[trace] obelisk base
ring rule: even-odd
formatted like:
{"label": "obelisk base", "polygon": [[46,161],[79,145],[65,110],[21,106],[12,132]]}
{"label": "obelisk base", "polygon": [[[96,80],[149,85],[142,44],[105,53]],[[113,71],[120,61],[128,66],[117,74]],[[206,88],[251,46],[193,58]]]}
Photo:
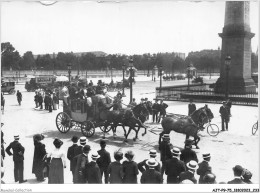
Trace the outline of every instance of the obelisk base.
{"label": "obelisk base", "polygon": [[[228,92],[230,94],[240,94],[255,93],[256,91],[256,87],[255,83],[252,78],[231,78],[233,79],[229,79]],[[215,86],[215,92],[218,93],[225,93],[226,91],[226,80],[221,78],[218,78],[218,79]]]}

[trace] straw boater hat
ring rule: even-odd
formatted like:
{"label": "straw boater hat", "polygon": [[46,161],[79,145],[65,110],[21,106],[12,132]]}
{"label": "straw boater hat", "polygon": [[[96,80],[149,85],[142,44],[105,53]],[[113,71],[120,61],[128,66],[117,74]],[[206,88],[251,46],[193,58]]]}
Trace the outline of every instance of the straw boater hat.
{"label": "straw boater hat", "polygon": [[15,135],[14,138],[14,140],[19,140],[20,139],[19,135]]}
{"label": "straw boater hat", "polygon": [[81,145],[85,145],[87,141],[87,138],[85,136],[81,136],[83,137],[80,137],[80,143]]}
{"label": "straw boater hat", "polygon": [[203,155],[202,153],[203,159],[210,158],[211,157],[210,153],[204,153]]}
{"label": "straw boater hat", "polygon": [[179,148],[174,147],[171,151],[173,157],[178,157],[181,153]]}
{"label": "straw boater hat", "polygon": [[186,139],[184,143],[185,143],[186,146],[191,146],[193,144],[193,140],[190,139]]}
{"label": "straw boater hat", "polygon": [[161,137],[165,140],[170,140],[170,135],[169,134],[165,134]]}
{"label": "straw boater hat", "polygon": [[150,167],[156,167],[158,164],[158,162],[153,158],[149,159],[146,161],[146,164]]}
{"label": "straw boater hat", "polygon": [[186,164],[188,169],[196,170],[198,167],[198,165],[196,161],[192,160]]}
{"label": "straw boater hat", "polygon": [[98,153],[96,152],[94,152],[94,154],[93,152],[91,156],[92,160],[96,160],[100,157]]}
{"label": "straw boater hat", "polygon": [[157,153],[155,149],[153,149],[149,151],[149,153],[150,157],[151,157],[155,158],[157,155]]}

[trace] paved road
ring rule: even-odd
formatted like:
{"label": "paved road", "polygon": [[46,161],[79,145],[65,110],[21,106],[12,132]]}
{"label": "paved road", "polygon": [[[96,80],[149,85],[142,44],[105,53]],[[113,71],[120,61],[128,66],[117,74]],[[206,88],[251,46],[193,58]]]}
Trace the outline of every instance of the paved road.
{"label": "paved road", "polygon": [[[256,122],[258,115],[258,107],[232,106],[232,115],[229,131],[220,133],[217,137],[211,137],[204,131],[200,133],[201,139],[199,145],[201,149],[194,149],[198,154],[199,160],[202,160],[202,153],[209,152],[212,154],[212,159],[211,164],[213,168],[213,172],[217,175],[217,181],[226,181],[233,178],[232,167],[237,164],[240,164],[253,172],[253,181],[259,182],[259,155],[258,134],[252,137],[251,128],[254,122]],[[57,129],[55,123],[56,116],[62,109],[50,113],[46,111],[34,110],[34,93],[29,93],[24,90],[24,85],[18,85],[17,89],[22,91],[23,97],[22,106],[18,106],[15,95],[5,95],[6,103],[6,108],[5,113],[1,118],[5,124],[3,128],[5,135],[6,147],[13,139],[13,135],[18,134],[21,136],[20,142],[25,146],[25,178],[27,178],[29,183],[38,183],[35,179],[31,172],[34,147],[32,137],[35,133],[43,133],[48,137],[43,141],[46,145],[47,152],[53,150],[53,138],[58,137],[64,141],[62,148],[66,153],[68,147],[72,144],[70,140],[73,135],[81,136],[81,131],[70,131],[66,134],[61,134]],[[108,143],[107,150],[111,152],[113,158],[112,152],[121,147],[124,151],[131,148],[136,154],[135,161],[138,162],[148,157],[148,150],[154,148],[158,149],[158,135],[148,132],[144,137],[140,136],[143,130],[139,131],[139,141],[133,142],[134,133],[130,134],[128,143],[123,143],[123,134],[122,129],[118,128],[117,136],[114,140],[111,132],[108,136]],[[138,102],[141,97],[155,98],[155,87],[159,85],[159,80],[155,83],[149,80],[143,80],[137,82],[134,86],[134,95]],[[187,114],[187,102],[166,102],[169,106],[167,112],[182,114]],[[13,166],[12,157],[7,156],[5,160],[6,173],[3,179],[7,183],[14,183],[13,174]],[[184,135],[171,132],[171,144],[183,149],[185,136]],[[98,127],[96,133],[93,137],[89,138],[89,143],[92,147],[92,151],[99,149],[99,143],[102,133]],[[220,125],[220,119],[218,111],[220,106],[219,104],[208,104],[215,116],[213,123]],[[161,125],[152,123],[148,120],[147,124],[150,129],[160,132]],[[65,183],[71,183],[72,177],[68,167],[65,170]],[[182,84],[187,81],[163,82],[163,85]],[[125,103],[129,103],[129,90],[125,90],[128,97],[123,98]],[[205,104],[197,103],[197,107],[201,107]],[[114,96],[117,93],[109,93]]]}

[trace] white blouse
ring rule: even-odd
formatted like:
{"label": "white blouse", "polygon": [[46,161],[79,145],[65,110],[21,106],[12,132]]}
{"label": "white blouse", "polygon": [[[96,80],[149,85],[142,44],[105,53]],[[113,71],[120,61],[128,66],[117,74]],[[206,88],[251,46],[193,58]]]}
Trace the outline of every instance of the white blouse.
{"label": "white blouse", "polygon": [[63,166],[66,167],[66,163],[65,154],[61,149],[55,148],[52,152],[48,153],[48,157],[51,157],[51,159],[54,158],[61,158],[63,163]]}

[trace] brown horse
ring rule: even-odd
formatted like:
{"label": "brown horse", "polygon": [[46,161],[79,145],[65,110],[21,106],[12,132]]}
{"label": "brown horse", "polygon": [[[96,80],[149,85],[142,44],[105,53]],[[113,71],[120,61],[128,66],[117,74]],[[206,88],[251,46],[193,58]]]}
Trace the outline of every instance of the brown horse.
{"label": "brown horse", "polygon": [[214,117],[214,116],[210,109],[209,109],[206,104],[205,106],[195,111],[190,115],[192,116],[176,115],[177,114],[168,115],[163,119],[161,124],[163,128],[163,132],[160,134],[160,138],[159,141],[161,140],[161,136],[164,134],[169,134],[172,130],[178,133],[181,133],[186,134],[186,139],[188,139],[191,135],[194,139],[194,145],[195,145],[197,149],[199,149],[198,144],[199,140],[200,142],[200,138],[198,135],[198,131],[203,129],[203,125],[206,123],[210,122]]}

